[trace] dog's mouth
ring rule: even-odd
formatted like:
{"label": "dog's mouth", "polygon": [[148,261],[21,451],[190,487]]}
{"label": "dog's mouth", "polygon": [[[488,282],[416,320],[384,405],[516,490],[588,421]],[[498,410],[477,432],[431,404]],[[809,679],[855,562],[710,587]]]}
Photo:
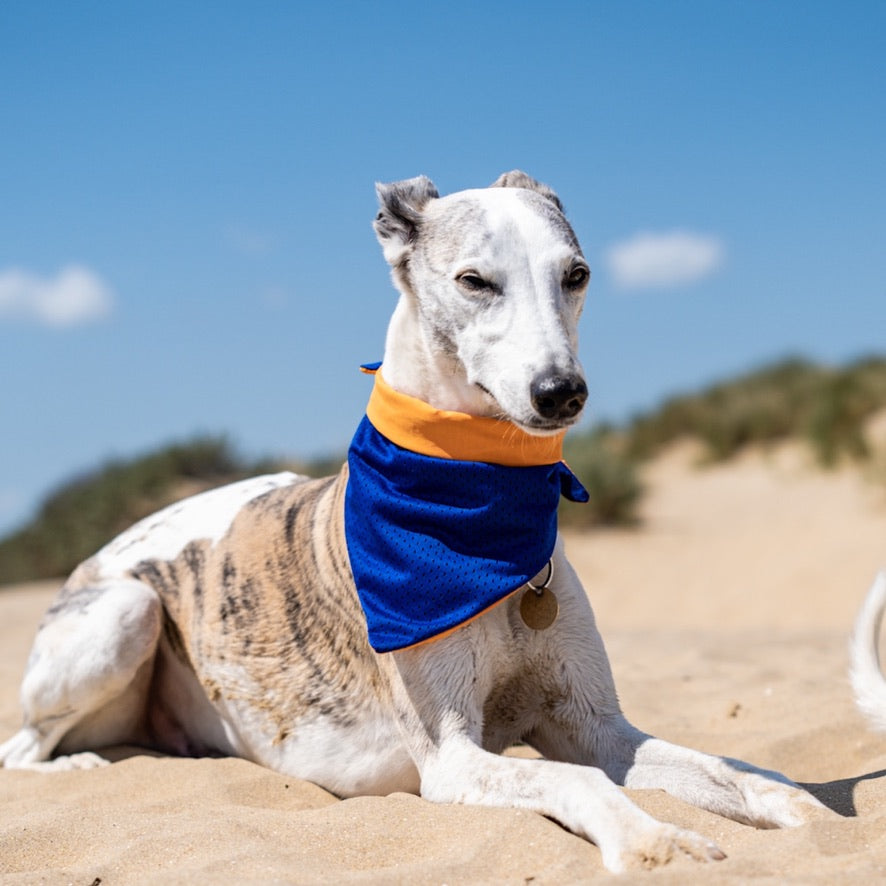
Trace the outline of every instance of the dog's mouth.
{"label": "dog's mouth", "polygon": [[543,436],[548,436],[563,432],[576,424],[578,420],[578,416],[575,417],[556,421],[547,420],[540,418],[527,421],[518,421],[512,418],[512,422],[528,433]]}
{"label": "dog's mouth", "polygon": [[485,394],[495,405],[497,412],[493,417],[512,423],[527,433],[537,436],[551,436],[561,433],[576,424],[580,417],[581,412],[573,416],[558,418],[545,418],[537,414],[518,418],[503,408],[500,402],[492,392],[480,382],[474,382],[475,386]]}

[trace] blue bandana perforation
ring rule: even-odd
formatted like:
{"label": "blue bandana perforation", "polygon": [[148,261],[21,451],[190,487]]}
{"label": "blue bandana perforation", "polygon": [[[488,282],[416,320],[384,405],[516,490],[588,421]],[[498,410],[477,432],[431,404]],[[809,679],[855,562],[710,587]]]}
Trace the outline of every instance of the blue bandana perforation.
{"label": "blue bandana perforation", "polygon": [[524,468],[432,457],[409,451],[389,441],[364,417],[353,439],[348,455],[349,475],[345,498],[345,532],[350,562],[373,648],[380,653],[405,648],[456,628],[514,592],[540,572],[554,551],[557,529],[557,507],[561,494],[574,501],[588,501],[587,492],[563,462]]}

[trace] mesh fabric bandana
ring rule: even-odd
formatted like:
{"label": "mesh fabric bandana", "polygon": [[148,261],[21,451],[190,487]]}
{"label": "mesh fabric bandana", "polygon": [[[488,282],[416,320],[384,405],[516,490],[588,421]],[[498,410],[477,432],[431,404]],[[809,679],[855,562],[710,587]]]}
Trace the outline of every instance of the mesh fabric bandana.
{"label": "mesh fabric bandana", "polygon": [[353,439],[348,454],[349,476],[345,497],[345,532],[349,558],[372,646],[378,653],[399,650],[450,632],[515,592],[541,571],[553,553],[557,529],[557,506],[561,494],[574,501],[588,501],[588,493],[561,460],[562,436],[537,438],[506,422],[434,409],[424,402],[393,391],[377,373],[367,412]]}

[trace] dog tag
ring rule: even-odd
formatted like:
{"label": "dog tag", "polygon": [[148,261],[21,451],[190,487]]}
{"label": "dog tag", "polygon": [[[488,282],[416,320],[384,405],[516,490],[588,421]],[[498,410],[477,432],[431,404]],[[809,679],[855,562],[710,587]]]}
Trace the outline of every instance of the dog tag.
{"label": "dog tag", "polygon": [[529,587],[524,593],[520,603],[520,614],[526,626],[535,631],[541,631],[550,627],[558,617],[559,606],[556,596],[548,587],[540,588]]}

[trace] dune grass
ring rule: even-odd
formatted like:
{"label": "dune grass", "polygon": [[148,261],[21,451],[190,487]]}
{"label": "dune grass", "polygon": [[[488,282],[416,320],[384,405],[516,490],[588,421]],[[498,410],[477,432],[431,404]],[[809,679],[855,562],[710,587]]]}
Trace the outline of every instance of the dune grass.
{"label": "dune grass", "polygon": [[590,500],[585,504],[561,501],[559,516],[561,525],[580,528],[635,525],[638,520],[638,508],[642,498],[642,485],[639,478],[636,461],[626,456],[624,435],[607,426],[599,426],[591,431],[567,437],[564,447],[564,459],[589,492]]}
{"label": "dune grass", "polygon": [[878,410],[886,406],[886,358],[867,358],[840,368],[825,367],[800,359],[788,359],[692,394],[671,398],[655,410],[633,419],[626,428],[628,457],[641,460],[652,457],[668,444],[682,437],[694,437],[704,442],[709,461],[724,461],[749,444],[767,444],[790,438],[802,439],[808,442],[822,467],[832,467],[843,458],[864,459],[870,455],[870,448],[864,436],[864,422]]}

